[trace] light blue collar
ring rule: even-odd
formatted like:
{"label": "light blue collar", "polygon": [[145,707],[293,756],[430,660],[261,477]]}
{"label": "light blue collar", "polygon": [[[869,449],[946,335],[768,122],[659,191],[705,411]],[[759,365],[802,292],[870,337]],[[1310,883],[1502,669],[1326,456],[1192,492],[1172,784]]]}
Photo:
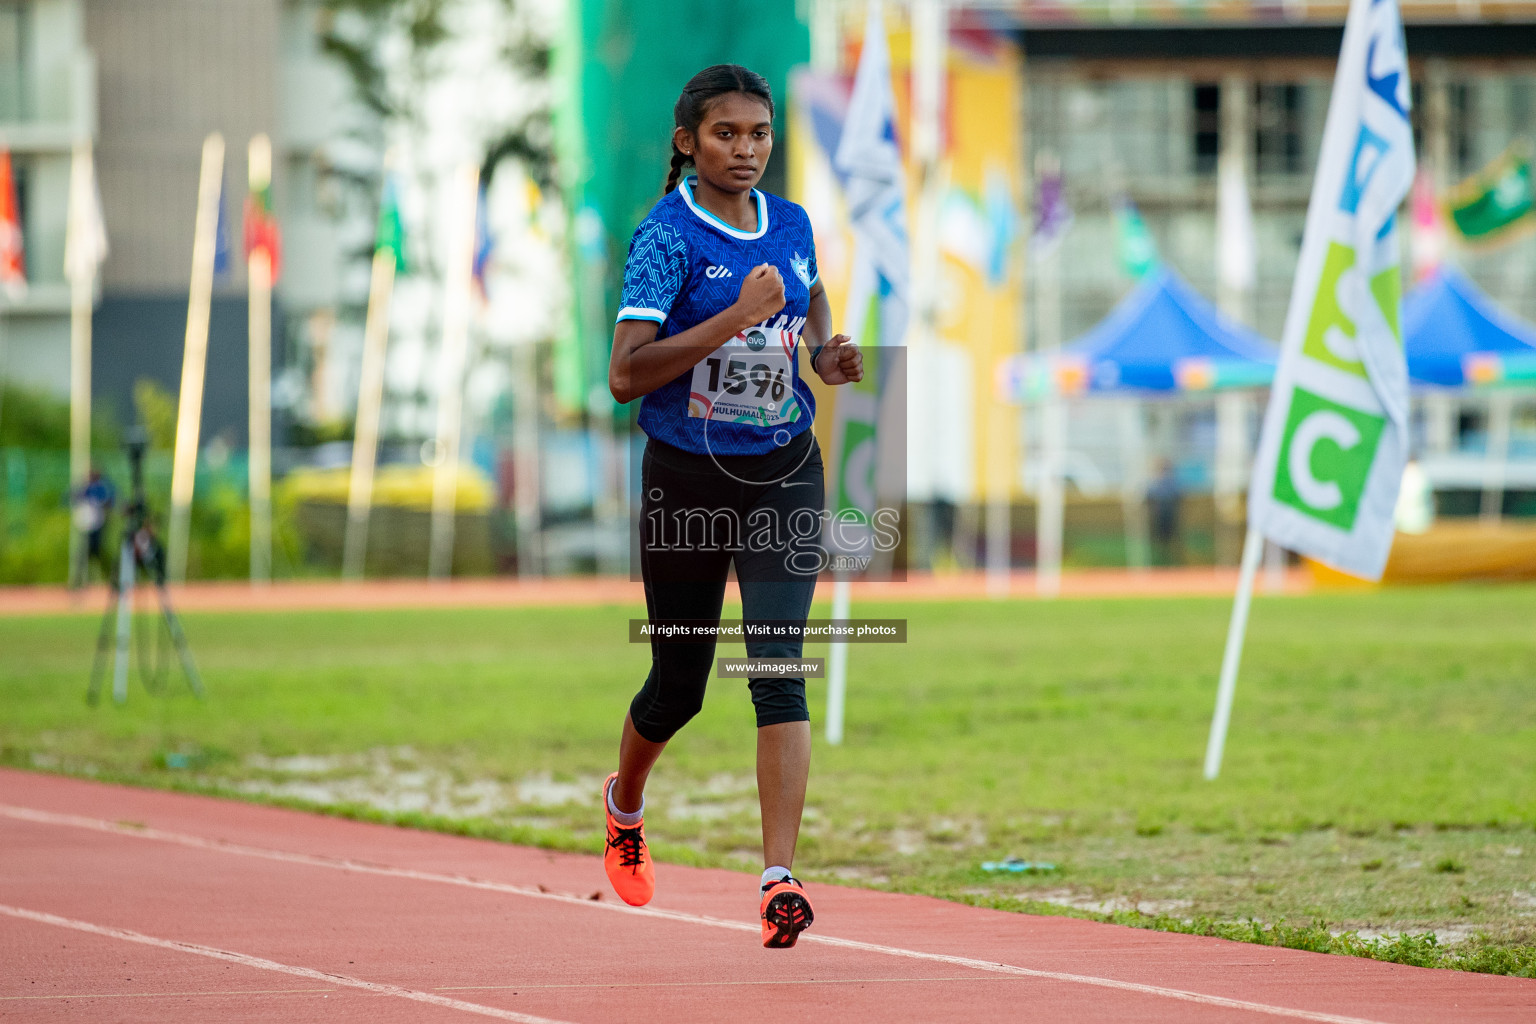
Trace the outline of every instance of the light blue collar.
{"label": "light blue collar", "polygon": [[688,176],[680,182],[678,188],[686,204],[690,210],[707,223],[730,236],[742,240],[754,240],[762,237],[768,229],[768,208],[764,194],[755,188],[751,191],[756,201],[758,227],[755,232],[744,232],[728,224],[696,202],[693,195],[692,184],[697,180],[696,176]]}

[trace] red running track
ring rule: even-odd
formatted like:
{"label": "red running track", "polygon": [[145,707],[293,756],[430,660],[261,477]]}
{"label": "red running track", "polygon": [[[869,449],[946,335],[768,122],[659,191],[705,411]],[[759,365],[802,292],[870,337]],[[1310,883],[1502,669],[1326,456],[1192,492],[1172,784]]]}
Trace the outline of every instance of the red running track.
{"label": "red running track", "polygon": [[767,951],[759,947],[753,875],[660,865],[658,897],[650,908],[628,908],[611,897],[598,859],[355,822],[241,803],[0,769],[0,1019],[11,1021],[450,1021],[480,1018],[573,1024],[746,1020],[817,1021],[1286,1022],[1536,1021],[1536,981],[1430,970],[1091,923],[970,908],[933,899],[822,885],[812,887],[818,922],[791,951]]}

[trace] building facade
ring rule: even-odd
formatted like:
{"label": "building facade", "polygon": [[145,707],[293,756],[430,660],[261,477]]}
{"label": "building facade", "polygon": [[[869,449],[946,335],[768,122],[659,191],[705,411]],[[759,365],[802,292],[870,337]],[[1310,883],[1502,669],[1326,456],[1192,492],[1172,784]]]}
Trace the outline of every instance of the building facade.
{"label": "building facade", "polygon": [[[1152,19],[1136,27],[1045,22],[1026,8],[1018,31],[1028,67],[1030,149],[1059,159],[1075,222],[1062,247],[1063,336],[1070,340],[1098,321],[1126,291],[1129,282],[1106,254],[1117,250],[1112,204],[1123,194],[1137,205],[1168,263],[1213,300],[1217,295],[1216,226],[1217,160],[1224,146],[1237,145],[1247,172],[1258,251],[1257,278],[1244,320],[1276,340],[1282,329],[1341,37],[1340,5],[1295,5],[1298,21],[1276,19],[1274,5],[1254,4],[1246,21],[1229,5],[1210,5],[1228,16],[1219,23]],[[1536,6],[1425,4],[1404,2],[1419,159],[1442,190],[1474,172],[1519,140],[1536,138]],[[1452,251],[1448,254],[1500,303],[1519,316],[1536,321],[1536,239],[1523,239],[1487,251]]]}
{"label": "building facade", "polygon": [[[247,377],[245,272],[241,249],[248,141],[260,132],[273,139],[273,196],[287,241],[284,278],[278,282],[273,355],[281,365],[293,348],[291,335],[325,329],[344,292],[339,251],[351,221],[358,245],[367,246],[374,211],[349,210],[326,191],[333,171],[379,162],[377,138],[355,139],[356,104],[346,75],[319,43],[328,26],[317,5],[276,0],[0,0],[0,144],[13,151],[18,173],[29,286],[20,300],[0,300],[7,380],[64,396],[69,380],[68,291],[62,269],[71,147],[79,139],[92,140],[110,252],[101,270],[93,340],[93,380],[95,397],[126,424],[134,415],[134,384],[146,378],[175,394],[179,386],[201,151],[205,135],[217,130],[226,141],[220,241],[227,254],[214,286],[205,395],[205,439],[223,438],[236,448],[244,443]],[[292,385],[277,396],[291,403]]]}
{"label": "building facade", "polygon": [[0,3],[0,147],[11,151],[21,213],[28,288],[23,296],[0,295],[0,378],[64,393],[68,384],[68,287],[64,280],[63,253],[71,152],[77,140],[94,138],[97,124],[96,66],[85,38],[85,4],[80,0],[5,0]]}

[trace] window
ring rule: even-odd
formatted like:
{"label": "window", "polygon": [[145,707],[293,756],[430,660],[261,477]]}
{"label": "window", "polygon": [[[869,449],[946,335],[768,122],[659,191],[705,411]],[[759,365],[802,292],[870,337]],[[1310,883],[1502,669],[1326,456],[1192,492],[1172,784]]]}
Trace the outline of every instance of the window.
{"label": "window", "polygon": [[[1478,107],[1476,89],[1468,82],[1447,82],[1444,87],[1444,150],[1447,167],[1440,172],[1447,185],[1477,171],[1481,165],[1476,145]],[[1430,108],[1433,97],[1422,81],[1414,80],[1411,86],[1411,114],[1416,152],[1426,165],[1433,162],[1436,149],[1426,127],[1434,120]],[[1510,127],[1515,133],[1520,131],[1519,90],[1512,90]]]}
{"label": "window", "polygon": [[1302,85],[1281,83],[1261,83],[1256,87],[1254,110],[1254,138],[1257,174],[1301,174],[1307,171],[1304,161],[1304,97]]}
{"label": "window", "polygon": [[1220,86],[1213,83],[1196,83],[1192,91],[1192,157],[1194,169],[1197,174],[1211,174],[1215,172],[1219,153],[1220,105]]}
{"label": "window", "polygon": [[1477,113],[1473,88],[1467,82],[1458,82],[1447,85],[1447,112],[1448,156],[1459,177],[1469,175],[1478,169],[1473,137]]}

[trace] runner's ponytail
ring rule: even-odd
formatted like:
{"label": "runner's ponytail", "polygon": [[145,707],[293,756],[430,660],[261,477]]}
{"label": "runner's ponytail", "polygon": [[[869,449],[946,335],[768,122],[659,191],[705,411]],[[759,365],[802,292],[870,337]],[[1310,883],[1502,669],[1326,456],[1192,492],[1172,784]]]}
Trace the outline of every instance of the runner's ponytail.
{"label": "runner's ponytail", "polygon": [[674,144],[672,148],[672,154],[669,173],[666,182],[664,193],[669,193],[676,188],[681,177],[681,169],[691,161],[690,157],[683,153]]}

